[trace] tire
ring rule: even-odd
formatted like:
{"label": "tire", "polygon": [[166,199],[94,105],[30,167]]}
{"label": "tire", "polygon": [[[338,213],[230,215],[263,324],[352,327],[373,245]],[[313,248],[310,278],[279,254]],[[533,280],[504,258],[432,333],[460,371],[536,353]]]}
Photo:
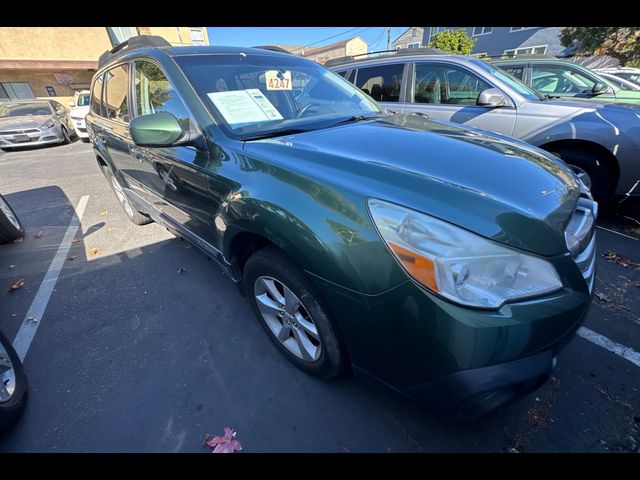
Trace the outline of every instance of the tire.
{"label": "tire", "polygon": [[61,141],[61,145],[66,145],[70,143],[70,136],[66,127],[62,125],[61,127],[61,131],[63,136],[63,140]]}
{"label": "tire", "polygon": [[[0,332],[0,381],[3,383],[0,395],[0,431],[9,427],[19,416],[22,412],[26,404],[27,394],[27,382],[24,374],[23,367],[16,353],[8,339]],[[7,365],[12,366],[13,378],[9,380]],[[13,386],[11,393],[7,400],[8,391],[7,387]]]}
{"label": "tire", "polygon": [[0,196],[0,244],[11,242],[19,238],[24,236],[24,228],[14,211],[1,194]]}
{"label": "tire", "polygon": [[101,166],[104,175],[110,187],[114,193],[122,209],[129,220],[136,225],[144,225],[152,222],[152,219],[136,210],[133,204],[129,200],[120,183],[111,172],[109,168],[105,166]]}
{"label": "tire", "polygon": [[[312,375],[324,378],[334,378],[344,373],[348,364],[346,347],[338,330],[333,323],[328,308],[301,268],[282,251],[272,246],[268,246],[254,253],[247,261],[244,268],[244,285],[252,307],[259,321],[275,345],[288,360],[302,370]],[[295,316],[279,317],[270,314],[270,321],[262,314],[261,309],[274,313],[276,309],[269,310],[255,295],[261,291],[272,303],[274,297],[263,288],[265,279],[273,280],[272,286],[287,287],[299,303],[298,311],[294,310]],[[300,355],[303,343],[316,348],[314,358],[307,352],[307,359]],[[286,339],[281,341],[275,331],[283,333],[287,328]],[[317,340],[309,332],[309,327],[315,327]],[[280,297],[284,298],[284,291],[280,289]],[[291,327],[284,327],[289,320]],[[307,341],[300,340],[303,334]]]}
{"label": "tire", "polygon": [[555,148],[552,153],[559,157],[570,166],[576,166],[583,170],[588,174],[591,181],[591,192],[595,200],[604,205],[610,203],[613,199],[613,174],[603,162],[599,161],[597,155],[582,149],[574,147],[563,147]]}

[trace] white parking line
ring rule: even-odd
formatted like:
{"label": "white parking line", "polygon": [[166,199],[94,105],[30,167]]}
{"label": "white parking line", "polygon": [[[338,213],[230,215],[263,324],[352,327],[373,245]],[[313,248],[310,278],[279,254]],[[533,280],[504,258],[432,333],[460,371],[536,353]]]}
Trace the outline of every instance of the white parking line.
{"label": "white parking line", "polygon": [[630,239],[635,240],[639,240],[636,238],[616,231],[600,226],[595,227],[612,233],[617,234]]}
{"label": "white parking line", "polygon": [[640,367],[640,354],[631,348],[618,343],[585,327],[580,327],[577,331],[578,335],[593,343],[602,347]]}
{"label": "white parking line", "polygon": [[21,361],[23,362],[33,339],[42,320],[45,310],[65,261],[68,252],[75,236],[85,209],[89,199],[89,195],[84,195],[79,201],[75,210],[75,214],[72,218],[61,243],[51,263],[17,334],[13,342],[13,345]]}

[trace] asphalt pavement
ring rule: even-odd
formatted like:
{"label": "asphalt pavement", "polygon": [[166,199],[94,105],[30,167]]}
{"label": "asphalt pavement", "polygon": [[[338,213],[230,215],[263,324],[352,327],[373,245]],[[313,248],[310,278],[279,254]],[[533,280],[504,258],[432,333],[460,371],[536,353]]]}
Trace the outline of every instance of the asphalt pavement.
{"label": "asphalt pavement", "polygon": [[[596,294],[584,326],[608,340],[608,349],[578,335],[560,355],[553,378],[538,391],[489,417],[468,424],[438,419],[387,388],[350,376],[332,382],[312,378],[289,364],[271,343],[254,317],[247,301],[217,267],[187,243],[176,238],[159,225],[135,226],[127,220],[98,168],[90,145],[76,141],[70,145],[0,153],[0,189],[28,230],[23,242],[0,246],[0,327],[10,340],[15,338],[57,253],[82,197],[89,196],[82,218],[42,317],[30,320],[38,328],[24,360],[30,391],[26,411],[15,427],[0,436],[0,452],[209,452],[201,445],[206,434],[222,434],[225,424],[232,427],[246,452],[637,452],[640,447],[640,367],[632,362],[640,348],[640,201],[628,198],[615,213],[599,220]],[[25,279],[24,287],[8,293],[9,285],[17,279]]]}

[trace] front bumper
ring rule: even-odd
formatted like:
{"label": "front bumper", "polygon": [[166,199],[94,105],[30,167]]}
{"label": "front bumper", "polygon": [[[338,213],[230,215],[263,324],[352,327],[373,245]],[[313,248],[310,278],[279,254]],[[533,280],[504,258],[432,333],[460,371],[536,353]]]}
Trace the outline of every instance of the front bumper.
{"label": "front bumper", "polygon": [[59,143],[63,141],[64,139],[61,128],[58,124],[53,127],[48,129],[30,129],[19,132],[13,131],[6,132],[0,131],[0,148],[35,146]]}
{"label": "front bumper", "polygon": [[569,254],[548,259],[555,265],[565,288],[544,296],[506,304],[496,310],[473,309],[454,304],[428,292],[410,280],[378,295],[361,295],[315,278],[314,282],[330,305],[345,339],[354,370],[378,380],[436,412],[459,412],[466,418],[485,414],[528,393],[543,384],[550,374],[554,357],[572,337],[586,315],[591,299],[587,284]]}
{"label": "front bumper", "polygon": [[84,118],[76,117],[71,117],[74,128],[78,137],[81,138],[88,138],[89,136],[86,126],[86,123]]}

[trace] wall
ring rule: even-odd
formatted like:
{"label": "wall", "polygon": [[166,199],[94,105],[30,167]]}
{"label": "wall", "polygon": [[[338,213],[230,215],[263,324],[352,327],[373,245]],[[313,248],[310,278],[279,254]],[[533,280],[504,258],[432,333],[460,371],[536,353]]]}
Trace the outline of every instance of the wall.
{"label": "wall", "polygon": [[[392,48],[394,49],[398,47],[401,48],[407,48],[408,43],[413,43],[420,42],[422,45],[423,37],[423,27],[411,27],[406,31],[392,43]],[[416,33],[417,34],[413,35],[413,29],[416,28]]]}
{"label": "wall", "polygon": [[[177,46],[182,45],[190,45],[192,44],[189,27],[138,27],[141,34],[145,34],[148,30],[148,34],[161,36],[172,44]],[[196,28],[202,28],[205,44],[209,45],[208,33],[206,27],[193,27]]]}
{"label": "wall", "polygon": [[112,47],[105,27],[1,27],[0,32],[0,59],[5,60],[75,60],[94,61],[106,50]]}
{"label": "wall", "polygon": [[[13,69],[9,70],[0,70],[0,82],[28,82],[36,97],[40,97],[55,98],[61,97],[60,101],[65,104],[73,99],[74,92],[79,89],[88,89],[94,72],[92,71],[66,70],[30,70]],[[74,81],[73,85],[75,89],[68,85],[60,85],[53,73],[60,74],[67,74],[72,76]],[[47,92],[45,86],[53,86],[57,95],[54,97],[49,97]],[[65,101],[67,97],[71,97],[71,100]]]}

